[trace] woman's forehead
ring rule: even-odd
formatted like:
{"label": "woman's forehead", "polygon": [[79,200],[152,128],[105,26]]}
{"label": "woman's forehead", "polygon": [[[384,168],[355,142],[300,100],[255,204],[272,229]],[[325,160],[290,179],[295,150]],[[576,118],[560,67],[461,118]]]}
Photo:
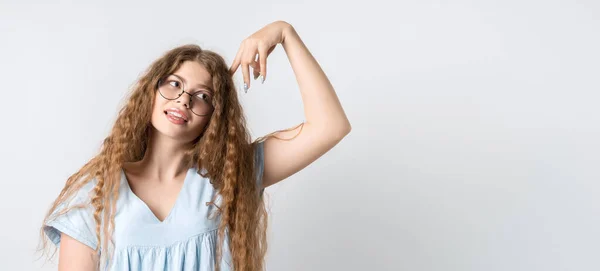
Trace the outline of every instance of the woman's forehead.
{"label": "woman's forehead", "polygon": [[208,87],[212,86],[212,78],[209,72],[200,64],[196,62],[192,61],[185,61],[173,74],[177,76],[183,80],[189,88],[204,87]]}

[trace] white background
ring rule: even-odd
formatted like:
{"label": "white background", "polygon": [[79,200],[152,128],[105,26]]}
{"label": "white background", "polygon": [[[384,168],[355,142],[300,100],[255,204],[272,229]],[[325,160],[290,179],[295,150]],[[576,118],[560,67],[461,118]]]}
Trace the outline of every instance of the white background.
{"label": "white background", "polygon": [[[463,271],[600,270],[600,202],[599,198],[600,108],[600,1],[583,1],[466,1],[118,1],[5,1],[0,2],[0,81],[1,109],[0,270],[55,270],[57,265],[36,259],[37,234],[45,213],[68,177],[99,151],[127,91],[144,69],[167,49],[192,42],[222,54],[230,64],[242,40],[273,20],[285,20],[293,25],[330,78],[352,124],[352,133],[317,162],[281,183],[267,189],[271,210],[268,270],[459,270]],[[268,78],[264,85],[254,82],[248,94],[240,92],[254,137],[304,121],[301,99],[291,67],[281,46],[268,59]],[[236,83],[241,86],[241,73],[236,73]]]}

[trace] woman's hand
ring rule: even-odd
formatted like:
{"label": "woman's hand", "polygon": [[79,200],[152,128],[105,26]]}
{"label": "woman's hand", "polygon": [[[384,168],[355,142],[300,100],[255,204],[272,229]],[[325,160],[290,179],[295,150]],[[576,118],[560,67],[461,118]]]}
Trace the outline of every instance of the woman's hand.
{"label": "woman's hand", "polygon": [[[253,71],[253,76],[255,80],[260,76],[262,84],[266,77],[266,60],[268,56],[275,48],[277,44],[283,43],[286,29],[291,28],[291,25],[283,21],[276,21],[265,26],[244,40],[243,40],[230,69],[231,76],[235,73],[241,64],[244,81],[244,92],[248,90],[250,86],[250,74],[249,67],[252,67]],[[256,56],[258,53],[258,63]]]}

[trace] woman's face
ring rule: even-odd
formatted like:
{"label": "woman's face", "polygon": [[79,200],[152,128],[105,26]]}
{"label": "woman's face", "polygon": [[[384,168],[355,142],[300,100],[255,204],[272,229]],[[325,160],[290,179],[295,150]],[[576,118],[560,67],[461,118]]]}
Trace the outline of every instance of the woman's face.
{"label": "woman's face", "polygon": [[[159,82],[159,87],[157,91],[153,105],[151,120],[152,126],[160,133],[171,138],[186,142],[190,142],[200,135],[204,130],[209,122],[212,111],[212,96],[213,94],[211,77],[207,70],[199,63],[192,61],[185,61],[175,72]],[[185,92],[181,96],[182,88]]]}

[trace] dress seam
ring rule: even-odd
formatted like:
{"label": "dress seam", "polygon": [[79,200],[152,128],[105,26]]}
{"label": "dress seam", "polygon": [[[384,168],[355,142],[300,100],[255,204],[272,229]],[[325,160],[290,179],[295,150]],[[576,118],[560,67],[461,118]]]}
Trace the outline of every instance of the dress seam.
{"label": "dress seam", "polygon": [[[218,230],[218,228],[213,228],[215,229],[211,229],[204,231],[203,231],[197,234],[192,235],[182,240],[176,241],[168,245],[157,245],[159,244],[153,245],[134,245],[136,244],[123,246],[120,248],[125,249],[129,249],[133,248],[138,249],[146,249],[159,248],[163,248],[168,249],[178,244],[182,243],[187,242],[191,239],[196,238],[199,236],[205,235],[209,233],[211,233]],[[118,244],[117,247],[118,249]]]}

